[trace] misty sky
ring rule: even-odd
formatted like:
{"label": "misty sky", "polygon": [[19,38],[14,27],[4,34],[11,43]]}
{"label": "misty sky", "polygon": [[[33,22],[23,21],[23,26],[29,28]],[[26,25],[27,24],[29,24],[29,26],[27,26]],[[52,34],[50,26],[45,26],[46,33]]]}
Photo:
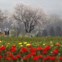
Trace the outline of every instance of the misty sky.
{"label": "misty sky", "polygon": [[30,6],[42,8],[43,10],[49,14],[53,14],[51,13],[56,14],[57,14],[62,16],[62,0],[0,0],[0,8],[3,9],[10,10],[11,11],[14,7],[16,4],[21,3],[25,4],[26,5],[30,5]]}

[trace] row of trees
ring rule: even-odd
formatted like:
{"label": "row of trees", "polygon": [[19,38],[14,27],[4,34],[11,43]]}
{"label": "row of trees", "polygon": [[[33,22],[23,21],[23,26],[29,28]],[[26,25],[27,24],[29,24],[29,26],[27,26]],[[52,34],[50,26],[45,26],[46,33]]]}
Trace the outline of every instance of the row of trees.
{"label": "row of trees", "polygon": [[62,30],[60,26],[55,27],[57,28],[51,27],[49,30],[49,31],[45,29],[44,31],[43,29],[42,36],[62,36]]}
{"label": "row of trees", "polygon": [[[50,25],[50,22],[55,20],[56,22],[56,19],[59,21],[59,18],[55,18],[48,16],[43,10],[30,7],[22,4],[18,4],[18,6],[17,4],[14,10],[11,15],[8,13],[6,12],[8,11],[4,12],[0,10],[0,27],[1,29],[10,28],[8,29],[13,30],[15,31],[11,34],[14,34],[14,36],[19,36],[22,30],[23,33],[32,33],[33,31],[34,35],[37,35],[39,31],[42,32],[42,35],[46,36],[47,35],[47,31],[44,29],[49,23]],[[53,31],[53,28],[51,27],[50,31],[54,32]],[[7,14],[6,15],[6,13],[7,13]],[[8,14],[9,14],[9,15],[8,16]],[[43,32],[42,31],[43,29]],[[58,30],[57,29],[57,31],[58,31]],[[52,34],[51,33],[51,35],[52,35]]]}
{"label": "row of trees", "polygon": [[[9,26],[9,24],[10,24],[11,28],[15,29],[16,32],[15,34],[16,34],[16,36],[19,36],[20,32],[21,32],[21,28],[20,27],[21,27],[21,24],[23,24],[24,25],[24,27],[22,26],[24,28],[25,31],[25,33],[31,33],[35,28],[39,27],[39,24],[41,26],[41,25],[44,25],[45,26],[46,25],[48,20],[47,19],[48,19],[48,16],[44,12],[43,10],[33,8],[26,6],[22,4],[20,4],[16,6],[14,11],[9,18],[9,16],[7,16],[6,15],[4,16],[4,13],[2,11],[0,11],[0,22],[2,24],[2,27],[1,28],[3,28],[3,25],[4,27],[6,26],[4,26],[5,24],[6,23],[6,25],[8,25]],[[12,21],[12,23],[10,24],[10,21]],[[6,22],[8,22],[8,24]],[[6,20],[8,20],[6,21]],[[7,26],[6,27],[7,27]]]}

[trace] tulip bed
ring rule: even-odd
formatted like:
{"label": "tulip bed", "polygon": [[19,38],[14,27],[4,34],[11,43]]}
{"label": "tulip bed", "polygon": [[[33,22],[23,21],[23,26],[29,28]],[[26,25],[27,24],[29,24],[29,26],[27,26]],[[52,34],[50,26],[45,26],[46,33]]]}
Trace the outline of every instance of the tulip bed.
{"label": "tulip bed", "polygon": [[53,38],[51,37],[52,38],[48,37],[36,38],[13,38],[15,37],[11,38],[7,37],[6,38],[2,37],[0,37],[0,62],[62,62],[62,41],[61,43],[62,38],[58,37]]}

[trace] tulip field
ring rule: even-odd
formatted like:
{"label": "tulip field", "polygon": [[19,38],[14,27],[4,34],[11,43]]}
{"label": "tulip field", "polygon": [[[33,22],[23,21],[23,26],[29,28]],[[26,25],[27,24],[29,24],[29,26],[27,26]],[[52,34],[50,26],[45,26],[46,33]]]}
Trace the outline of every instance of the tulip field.
{"label": "tulip field", "polygon": [[0,37],[0,62],[62,62],[62,37],[36,37],[32,38],[22,37],[15,38],[17,37]]}

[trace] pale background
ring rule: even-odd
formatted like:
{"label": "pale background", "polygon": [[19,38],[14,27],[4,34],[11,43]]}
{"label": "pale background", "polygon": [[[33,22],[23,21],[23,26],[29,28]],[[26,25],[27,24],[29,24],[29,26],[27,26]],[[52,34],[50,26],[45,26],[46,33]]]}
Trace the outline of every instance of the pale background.
{"label": "pale background", "polygon": [[0,0],[0,9],[3,9],[11,11],[15,6],[16,4],[21,3],[35,7],[40,8],[41,8],[46,12],[49,14],[56,14],[60,16],[62,16],[62,0]]}

